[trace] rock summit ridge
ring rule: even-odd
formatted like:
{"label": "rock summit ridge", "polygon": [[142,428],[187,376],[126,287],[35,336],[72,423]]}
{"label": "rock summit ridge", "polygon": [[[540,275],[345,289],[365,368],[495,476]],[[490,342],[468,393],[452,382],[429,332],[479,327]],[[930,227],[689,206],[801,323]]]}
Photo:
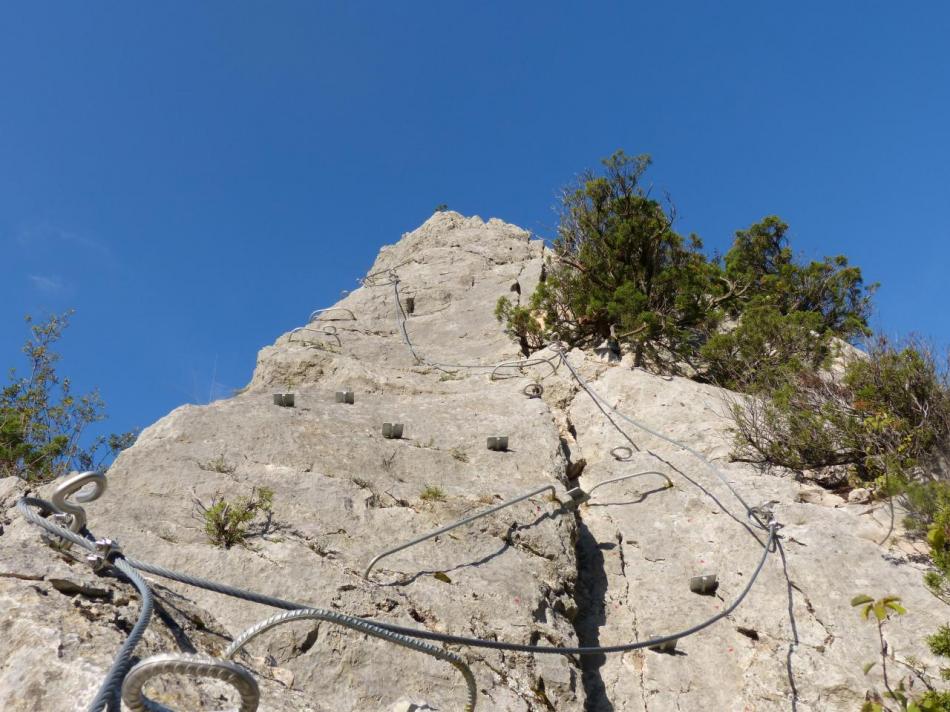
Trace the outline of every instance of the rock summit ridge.
{"label": "rock summit ridge", "polygon": [[[184,405],[149,427],[109,470],[107,493],[85,506],[93,533],[118,539],[131,557],[341,613],[454,635],[567,647],[623,644],[681,630],[721,611],[743,590],[763,553],[764,538],[730,490],[701,460],[613,415],[611,408],[699,451],[752,506],[767,505],[781,525],[780,547],[770,554],[747,598],[725,619],[679,642],[671,653],[643,650],[604,656],[551,655],[448,646],[466,658],[476,676],[480,710],[670,711],[695,709],[820,712],[858,709],[867,686],[861,666],[873,657],[875,634],[848,605],[855,593],[899,593],[912,614],[888,632],[897,650],[933,664],[921,640],[937,626],[936,601],[921,583],[921,565],[912,544],[894,536],[881,546],[889,523],[885,508],[854,504],[786,474],[730,462],[724,390],[680,378],[663,378],[575,350],[563,356],[546,348],[535,365],[492,372],[494,365],[524,358],[492,313],[498,297],[526,300],[542,275],[544,243],[514,225],[445,211],[381,250],[362,285],[259,352],[250,385],[234,397],[202,406]],[[0,705],[4,710],[80,709],[93,697],[140,606],[131,585],[95,572],[48,546],[12,507],[25,485],[0,479],[0,625],[9,644],[0,652]],[[439,661],[327,623],[300,621],[264,634],[240,660],[260,681],[262,711],[461,709],[465,691],[456,670]],[[156,578],[157,614],[135,655],[182,652],[218,655],[236,635],[275,611],[255,604]],[[195,513],[194,500],[247,495],[257,486],[273,490],[273,515],[239,547],[211,546]],[[215,699],[237,699],[221,681],[162,678],[148,694],[174,710],[213,709]],[[546,484],[557,496],[541,495],[381,560],[368,579],[362,575],[375,554]],[[571,507],[568,491],[643,472],[657,473],[604,485],[581,507]],[[719,587],[703,596],[690,590],[689,578],[715,573]],[[382,436],[384,422],[403,423],[401,440]],[[294,408],[274,405],[276,391],[294,393]],[[488,450],[490,436],[508,436],[507,451]],[[629,458],[617,460],[610,451],[629,445],[634,442]],[[353,389],[353,404],[336,402],[341,389]],[[540,398],[524,395],[526,385],[541,384]],[[601,400],[600,405],[583,389],[572,368]]]}

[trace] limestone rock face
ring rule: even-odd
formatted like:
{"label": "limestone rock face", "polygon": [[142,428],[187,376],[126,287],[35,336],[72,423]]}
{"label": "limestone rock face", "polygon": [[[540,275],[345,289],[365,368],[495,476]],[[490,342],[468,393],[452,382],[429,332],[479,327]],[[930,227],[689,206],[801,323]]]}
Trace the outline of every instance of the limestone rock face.
{"label": "limestone rock face", "polygon": [[[765,539],[733,492],[696,456],[613,415],[615,428],[551,349],[532,355],[549,361],[520,369],[492,367],[523,358],[492,314],[497,298],[527,299],[542,274],[543,246],[518,227],[444,211],[381,252],[362,286],[260,352],[250,386],[237,396],[204,406],[182,406],[149,428],[109,471],[107,493],[85,507],[93,533],[118,539],[129,557],[311,606],[431,631],[522,643],[562,646],[614,645],[683,630],[717,613],[739,595],[761,558]],[[726,392],[683,379],[666,379],[575,350],[565,356],[592,390],[623,413],[711,459],[745,502],[781,522],[779,545],[743,603],[723,620],[678,642],[672,654],[646,650],[603,656],[524,654],[450,645],[468,661],[478,682],[479,710],[623,710],[850,711],[858,708],[870,683],[861,666],[875,657],[875,632],[848,605],[857,593],[901,595],[910,612],[887,633],[900,658],[914,656],[936,668],[922,642],[946,617],[923,585],[919,552],[898,533],[881,546],[890,522],[885,507],[852,503],[779,472],[766,473],[727,461]],[[138,613],[135,589],[51,547],[12,508],[25,486],[0,479],[0,686],[0,709],[85,709]],[[261,710],[461,710],[465,687],[458,672],[446,663],[329,623],[295,622],[260,636],[238,658],[261,682]],[[136,655],[193,651],[217,656],[237,634],[276,610],[152,576],[159,609]],[[255,520],[244,543],[227,549],[209,543],[199,509],[220,496],[233,501],[263,486],[273,491],[273,514]],[[150,697],[175,710],[235,708],[236,697],[224,683],[167,677],[148,690]],[[544,485],[553,490],[380,560],[366,579],[363,571],[377,553]],[[719,586],[707,596],[690,592],[689,578],[714,573]],[[578,485],[593,497],[576,509],[566,491]],[[384,422],[404,424],[401,440],[382,436]],[[294,408],[274,405],[274,392],[294,392]],[[488,450],[490,436],[508,436],[507,451]],[[336,402],[335,391],[353,389],[353,404]],[[544,396],[530,399],[522,390],[538,381]],[[629,446],[631,457],[617,461],[610,450]],[[650,472],[630,479],[593,488],[613,478]]]}

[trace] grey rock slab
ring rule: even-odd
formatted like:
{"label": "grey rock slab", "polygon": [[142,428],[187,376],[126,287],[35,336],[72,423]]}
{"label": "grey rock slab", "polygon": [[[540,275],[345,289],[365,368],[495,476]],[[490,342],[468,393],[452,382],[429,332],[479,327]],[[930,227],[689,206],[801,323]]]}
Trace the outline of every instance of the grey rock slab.
{"label": "grey rock slab", "polygon": [[[545,246],[514,225],[444,212],[382,250],[362,283],[335,305],[301,305],[302,330],[285,333],[259,351],[252,381],[239,395],[203,406],[183,405],[145,430],[109,471],[109,491],[85,507],[93,533],[118,539],[129,556],[300,603],[430,631],[560,646],[621,644],[684,629],[723,610],[746,585],[763,552],[764,533],[752,526],[745,505],[775,512],[781,542],[743,604],[723,620],[678,642],[674,654],[647,650],[582,658],[457,648],[473,667],[482,710],[635,710],[840,711],[856,709],[874,680],[861,669],[874,655],[875,631],[848,605],[854,594],[901,595],[910,612],[886,631],[895,650],[936,667],[922,640],[943,621],[942,608],[922,585],[919,543],[905,537],[899,523],[886,543],[891,513],[879,502],[856,504],[782,471],[767,473],[729,461],[728,407],[737,395],[681,378],[660,377],[576,349],[564,357],[602,400],[654,431],[652,435],[598,407],[550,347],[531,355],[551,363],[494,370],[494,365],[523,358],[493,314],[499,296],[524,305],[541,275]],[[0,651],[0,707],[68,709],[75,700],[90,699],[137,612],[137,597],[128,584],[92,571],[49,545],[11,509],[24,484],[0,479],[0,629],[13,644]],[[262,681],[262,710],[458,709],[465,694],[459,674],[449,665],[334,624],[300,621],[268,632],[250,644],[240,660]],[[219,656],[227,641],[275,610],[155,578],[166,613],[149,628],[140,655],[188,649]],[[262,487],[273,490],[273,511],[252,521],[245,542],[227,549],[209,543],[201,510],[218,497],[234,502]],[[545,484],[555,487],[557,500],[543,495],[385,558],[366,581],[362,571],[379,552]],[[163,679],[155,692],[174,709],[204,709],[226,691],[219,683]],[[583,490],[622,475],[654,469],[668,476],[648,475],[600,487],[578,513],[565,506],[568,468]],[[720,584],[712,596],[691,593],[689,578],[713,572]],[[724,483],[701,459],[663,438],[682,441],[719,468]],[[509,436],[508,452],[488,451],[486,437]],[[403,423],[403,439],[384,439],[383,422]],[[348,386],[356,393],[353,405],[335,403],[334,392]],[[545,387],[542,399],[525,398],[523,386],[538,381]],[[294,408],[275,406],[273,392],[293,392]],[[618,445],[637,450],[623,463],[609,454]],[[313,307],[333,307],[303,324]]]}
{"label": "grey rock slab", "polygon": [[[814,488],[726,460],[730,440],[726,421],[720,416],[732,395],[685,379],[665,379],[622,368],[610,368],[590,386],[607,401],[652,430],[687,444],[712,461],[750,507],[770,503],[780,523],[781,549],[772,554],[746,600],[725,620],[678,642],[675,656],[648,651],[612,657],[587,670],[587,688],[604,690],[591,700],[595,709],[676,709],[785,710],[794,694],[797,710],[851,710],[859,707],[872,680],[862,674],[863,663],[875,658],[875,629],[852,610],[850,600],[855,594],[900,594],[911,613],[888,627],[888,638],[901,655],[915,655],[935,669],[936,662],[924,647],[924,637],[941,623],[934,600],[921,583],[921,567],[887,558],[890,546],[879,546],[887,531],[886,519],[862,516],[859,508],[840,506],[841,498],[814,497]],[[716,614],[742,590],[762,553],[762,533],[750,528],[744,506],[702,461],[670,443],[617,419],[642,450],[626,463],[611,459],[609,449],[625,442],[583,392],[575,398],[568,412],[589,463],[580,480],[584,488],[628,472],[660,469],[674,481],[674,488],[651,491],[654,480],[639,478],[600,488],[581,514],[581,580],[588,582],[588,605],[580,626],[603,643],[678,631]],[[720,584],[714,596],[700,596],[689,591],[689,577],[717,573]]]}

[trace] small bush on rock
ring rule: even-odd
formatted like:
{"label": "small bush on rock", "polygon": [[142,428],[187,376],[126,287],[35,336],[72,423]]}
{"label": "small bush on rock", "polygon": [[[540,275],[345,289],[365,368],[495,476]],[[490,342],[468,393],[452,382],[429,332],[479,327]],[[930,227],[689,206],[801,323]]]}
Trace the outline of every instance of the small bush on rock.
{"label": "small bush on rock", "polygon": [[[255,487],[249,496],[230,501],[226,499],[219,493],[215,493],[207,506],[195,497],[195,505],[204,526],[204,530],[210,542],[215,545],[227,548],[244,543],[248,536],[250,524],[261,514],[265,515],[268,522],[272,511],[273,491],[265,487]],[[261,527],[266,529],[267,522],[264,522]]]}
{"label": "small bush on rock", "polygon": [[798,365],[784,374],[776,370],[777,379],[756,398],[736,399],[731,406],[735,435],[734,459],[789,468],[800,472],[813,471],[821,482],[821,473],[836,469],[844,473],[845,483],[869,487],[877,496],[898,496],[908,511],[905,523],[911,532],[926,537],[935,569],[925,579],[934,594],[950,601],[950,481],[931,478],[923,467],[936,459],[950,438],[950,383],[947,364],[938,364],[931,349],[917,340],[897,345],[882,337],[870,345],[866,358],[855,358],[837,375]]}
{"label": "small bush on rock", "polygon": [[443,489],[435,485],[427,484],[420,494],[420,499],[431,502],[440,501],[445,501],[446,495]]}
{"label": "small bush on rock", "polygon": [[766,389],[761,398],[734,402],[732,409],[736,433],[735,459],[777,465],[800,471],[846,466],[856,482],[872,483],[882,492],[895,493],[914,477],[914,468],[929,459],[950,434],[950,387],[945,366],[939,366],[927,346],[913,341],[898,346],[883,337],[871,344],[866,358],[855,358],[837,375],[795,365]]}

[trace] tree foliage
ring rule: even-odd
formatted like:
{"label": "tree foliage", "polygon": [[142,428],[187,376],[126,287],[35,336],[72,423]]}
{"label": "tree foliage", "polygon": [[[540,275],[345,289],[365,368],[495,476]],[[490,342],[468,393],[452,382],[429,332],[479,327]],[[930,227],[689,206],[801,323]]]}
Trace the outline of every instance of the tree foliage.
{"label": "tree foliage", "polygon": [[807,263],[796,260],[787,239],[788,226],[774,215],[736,233],[733,245],[723,259],[709,259],[698,236],[683,237],[673,229],[676,213],[669,200],[661,204],[643,183],[651,158],[618,152],[604,160],[601,173],[588,171],[562,193],[560,221],[544,276],[527,304],[514,305],[504,296],[495,311],[526,354],[543,346],[546,332],[554,332],[570,346],[589,347],[609,339],[633,355],[633,365],[682,374],[751,392],[775,380],[775,366],[818,365],[826,360],[831,336],[849,339],[866,333],[873,287],[865,288],[860,270],[841,255]]}
{"label": "tree foliage", "polygon": [[715,271],[702,252],[698,237],[684,238],[673,231],[674,213],[652,197],[640,183],[651,161],[647,156],[632,157],[620,151],[603,161],[604,174],[584,173],[577,185],[563,191],[561,223],[553,247],[553,262],[533,295],[530,310],[571,346],[588,347],[611,337],[634,351],[636,364],[672,365],[695,350],[695,344],[715,323],[713,275]]}
{"label": "tree foliage", "polygon": [[868,323],[875,284],[865,287],[860,269],[849,265],[847,258],[841,255],[807,263],[796,261],[787,238],[788,225],[776,216],[769,216],[746,229],[737,231],[733,244],[724,259],[722,279],[728,287],[731,297],[723,302],[728,314],[737,322],[734,328],[720,331],[712,336],[701,349],[705,378],[722,386],[752,394],[767,391],[803,369],[815,370],[827,365],[835,337],[846,340],[869,335]]}
{"label": "tree foliage", "polygon": [[799,471],[841,466],[850,467],[853,475],[862,482],[881,481],[888,476],[899,482],[916,466],[933,455],[936,447],[950,435],[950,386],[947,368],[937,363],[929,347],[913,340],[898,345],[883,336],[870,343],[865,357],[854,357],[838,373],[794,366],[757,398],[733,403],[733,414],[736,431],[735,459],[786,467]]}
{"label": "tree foliage", "polygon": [[135,433],[115,434],[97,437],[86,443],[83,438],[89,426],[105,419],[104,404],[97,391],[76,395],[69,380],[57,371],[61,357],[54,349],[69,323],[72,311],[59,315],[52,315],[44,322],[36,323],[28,316],[26,321],[31,333],[22,350],[26,357],[28,373],[21,375],[11,368],[8,383],[0,392],[0,476],[17,476],[32,482],[47,482],[71,470],[99,470],[108,460],[135,440]]}
{"label": "tree foliage", "polygon": [[812,327],[817,334],[831,333],[845,339],[869,335],[868,322],[872,305],[871,300],[877,285],[865,287],[860,269],[849,264],[846,256],[840,255],[806,263],[796,261],[787,237],[788,225],[776,216],[769,216],[747,229],[737,231],[733,245],[724,258],[724,276],[728,283],[735,286],[735,298],[729,302],[730,312],[737,317],[750,305],[773,307],[781,315],[806,314],[815,316]]}

